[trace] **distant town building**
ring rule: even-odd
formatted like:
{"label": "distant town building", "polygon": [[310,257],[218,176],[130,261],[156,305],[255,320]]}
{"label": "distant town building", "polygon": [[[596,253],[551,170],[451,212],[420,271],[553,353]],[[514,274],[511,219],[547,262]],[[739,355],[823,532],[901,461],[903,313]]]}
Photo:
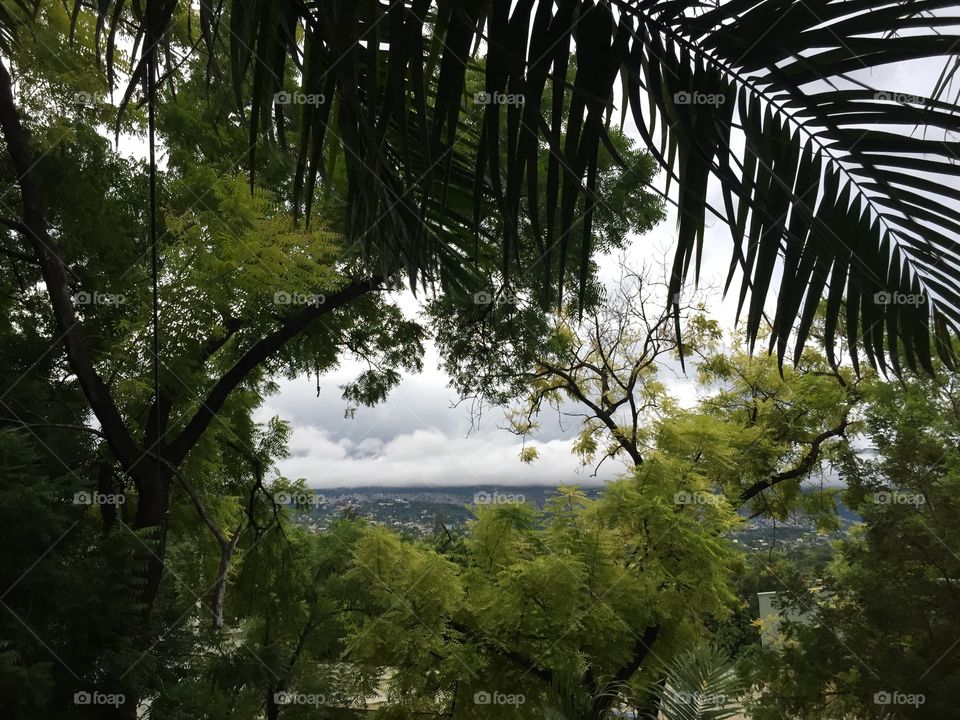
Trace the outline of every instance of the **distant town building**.
{"label": "distant town building", "polygon": [[[788,604],[789,595],[775,591],[757,592],[758,600],[761,643],[766,647],[775,646],[781,637],[780,626],[784,620],[804,624],[809,624],[815,621],[815,613],[811,611],[804,611]],[[821,586],[809,587],[809,591],[818,595],[818,602],[823,601],[828,595]]]}

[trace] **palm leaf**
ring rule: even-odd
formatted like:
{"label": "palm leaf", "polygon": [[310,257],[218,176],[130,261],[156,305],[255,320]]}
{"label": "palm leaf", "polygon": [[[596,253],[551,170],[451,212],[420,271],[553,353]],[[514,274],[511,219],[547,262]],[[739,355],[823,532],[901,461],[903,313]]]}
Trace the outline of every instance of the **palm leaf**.
{"label": "palm leaf", "polygon": [[649,697],[654,697],[659,717],[665,720],[727,720],[742,711],[740,700],[744,690],[732,662],[724,652],[716,648],[703,647],[690,649],[655,671],[660,680],[647,684],[642,690]]}
{"label": "palm leaf", "polygon": [[556,673],[552,678],[549,686],[546,691],[542,707],[544,720],[580,720],[590,717],[591,699],[584,690],[582,680],[572,673]]}
{"label": "palm leaf", "polygon": [[[728,2],[701,14],[639,17],[636,31],[654,38],[641,44],[631,78],[638,88],[645,85],[656,102],[654,113],[677,119],[658,146],[662,155],[672,145],[679,146],[677,174],[695,177],[680,186],[680,237],[672,291],[679,289],[692,253],[698,250],[706,174],[722,181],[725,216],[734,230],[735,251],[731,271],[742,271],[741,307],[749,287],[753,294],[745,315],[751,341],[758,335],[768,290],[777,285],[776,270],[782,269],[770,343],[782,359],[791,340],[798,357],[821,300],[825,297],[829,350],[844,318],[854,357],[858,346],[883,367],[887,356],[898,372],[900,351],[911,366],[930,367],[931,326],[945,359],[952,361],[945,338],[960,327],[956,290],[960,213],[941,193],[931,197],[933,187],[955,185],[959,167],[951,162],[960,146],[943,136],[957,121],[957,106],[932,99],[914,102],[851,82],[845,75],[855,70],[949,53],[952,41],[937,29],[957,22],[941,10],[957,9],[957,4],[934,1],[890,7],[891,3],[854,0],[847,2]],[[718,108],[673,102],[682,93],[724,93],[726,101]],[[734,129],[746,137],[743,165],[730,148]],[[878,299],[916,297],[916,304],[878,303]],[[899,38],[890,32],[906,26],[922,33]],[[904,162],[929,175],[904,172]],[[638,125],[649,124],[633,106]]]}
{"label": "palm leaf", "polygon": [[[771,0],[535,0],[329,0],[233,0],[227,3],[202,2],[200,27],[208,44],[216,31],[229,41],[232,84],[251,128],[251,174],[256,168],[256,143],[274,134],[285,115],[270,104],[296,65],[299,88],[331,97],[329,108],[304,107],[300,118],[296,190],[306,210],[332,148],[341,152],[348,176],[352,231],[370,256],[405,270],[413,284],[442,276],[446,260],[470,260],[464,234],[501,244],[503,277],[523,271],[518,243],[531,241],[559,302],[572,256],[582,290],[588,273],[593,213],[603,200],[595,194],[596,159],[619,87],[642,136],[675,183],[680,226],[670,295],[699,274],[707,212],[727,220],[734,240],[728,285],[740,276],[738,298],[751,340],[756,340],[775,292],[770,348],[783,361],[791,344],[798,355],[824,297],[829,345],[840,335],[880,367],[930,367],[931,344],[952,367],[951,337],[960,330],[960,171],[957,103],[944,97],[956,72],[960,5],[956,0]],[[934,58],[947,65],[931,99],[892,95],[890,86],[868,87],[860,78],[885,65]],[[465,145],[456,141],[465,115],[476,110],[463,93],[464,79],[477,46],[486,50],[485,87],[489,93],[520,93],[527,99],[523,108],[487,105],[478,136]],[[101,25],[112,41],[119,24],[137,25],[121,1],[96,3]],[[520,209],[546,206],[545,223],[535,222],[531,238],[518,231]],[[723,99],[712,105],[678,102],[685,92]],[[501,220],[494,239],[485,231],[481,218],[495,212]],[[448,217],[453,196],[470,196],[472,211],[460,206]],[[551,159],[542,177],[534,160],[545,151]],[[571,51],[578,61],[572,83],[566,76]],[[708,202],[712,187],[719,187],[720,208]]]}

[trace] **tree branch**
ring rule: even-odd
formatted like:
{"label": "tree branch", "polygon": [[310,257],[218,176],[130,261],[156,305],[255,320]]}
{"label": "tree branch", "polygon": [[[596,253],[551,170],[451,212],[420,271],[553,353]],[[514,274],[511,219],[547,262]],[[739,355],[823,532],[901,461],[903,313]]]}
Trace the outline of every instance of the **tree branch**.
{"label": "tree branch", "polygon": [[216,538],[221,549],[230,545],[231,541],[226,536],[218,525],[214,522],[200,496],[185,477],[182,472],[170,466],[181,485],[186,491],[192,502],[198,514],[204,523]]}
{"label": "tree branch", "polygon": [[16,418],[0,417],[0,425],[5,425],[27,429],[32,428],[46,428],[72,430],[92,434],[104,439],[106,439],[103,433],[95,428],[83,425],[79,425],[66,423],[49,423],[45,422],[37,423],[28,423]]}
{"label": "tree branch", "polygon": [[23,226],[24,233],[36,256],[51,302],[53,312],[70,364],[91,407],[102,427],[107,441],[124,469],[132,468],[142,456],[104,382],[95,369],[86,343],[81,324],[74,311],[66,268],[56,241],[50,236],[42,211],[41,194],[35,182],[34,173],[36,162],[31,156],[27,134],[22,124],[14,101],[11,77],[5,65],[0,60],[0,123],[17,177],[24,211]]}
{"label": "tree branch", "polygon": [[575,378],[569,373],[558,367],[539,360],[540,364],[544,366],[547,370],[562,379],[566,383],[562,388],[570,391],[576,398],[590,409],[601,422],[610,430],[613,437],[630,456],[635,465],[641,465],[642,457],[637,447],[619,433],[619,429],[612,416],[588,398],[578,385]]}
{"label": "tree branch", "polygon": [[631,656],[624,665],[619,668],[601,690],[597,684],[597,680],[593,675],[592,671],[588,666],[586,679],[592,690],[594,696],[592,701],[591,718],[600,718],[604,717],[617,698],[618,689],[630,680],[640,667],[648,655],[659,633],[659,626],[651,625],[644,630],[643,635],[637,637]]}
{"label": "tree branch", "polygon": [[305,330],[314,320],[338,308],[367,293],[381,289],[383,279],[376,276],[368,279],[354,281],[329,297],[320,305],[307,307],[282,322],[280,328],[258,341],[217,381],[185,428],[168,446],[168,456],[174,464],[179,464],[204,432],[232,392],[252,370],[276,353],[289,341]]}
{"label": "tree branch", "polygon": [[451,619],[450,624],[451,628],[468,636],[474,640],[490,647],[495,651],[547,683],[551,682],[553,678],[553,673],[550,669],[541,667],[529,658],[519,653],[491,643],[474,629],[460,622]]}
{"label": "tree branch", "polygon": [[814,439],[808,452],[794,468],[771,476],[770,478],[756,483],[743,492],[739,501],[740,506],[760,493],[782,482],[798,478],[808,473],[818,459],[822,444],[830,438],[843,436],[850,422],[845,416],[838,426],[824,431]]}

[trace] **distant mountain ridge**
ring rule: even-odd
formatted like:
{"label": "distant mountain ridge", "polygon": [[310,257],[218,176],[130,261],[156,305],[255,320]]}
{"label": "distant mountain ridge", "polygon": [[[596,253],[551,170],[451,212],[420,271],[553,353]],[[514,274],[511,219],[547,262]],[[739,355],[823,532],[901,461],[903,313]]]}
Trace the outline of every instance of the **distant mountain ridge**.
{"label": "distant mountain ridge", "polygon": [[[372,522],[387,525],[407,534],[423,537],[444,527],[450,530],[461,528],[474,516],[473,507],[510,502],[525,502],[542,509],[549,499],[558,494],[555,486],[477,485],[453,486],[423,485],[398,487],[380,486],[315,489],[316,502],[308,502],[302,520],[310,527],[319,531],[338,517],[363,517]],[[812,520],[803,516],[796,516],[785,522],[759,518],[748,521],[743,529],[731,535],[731,539],[748,548],[764,549],[774,545],[794,546],[821,543],[846,532],[849,527],[862,519],[837,498],[837,508],[841,523],[841,532],[828,535],[817,534]],[[597,498],[603,489],[603,485],[580,486],[588,497]],[[816,488],[806,488],[803,492],[815,492]]]}

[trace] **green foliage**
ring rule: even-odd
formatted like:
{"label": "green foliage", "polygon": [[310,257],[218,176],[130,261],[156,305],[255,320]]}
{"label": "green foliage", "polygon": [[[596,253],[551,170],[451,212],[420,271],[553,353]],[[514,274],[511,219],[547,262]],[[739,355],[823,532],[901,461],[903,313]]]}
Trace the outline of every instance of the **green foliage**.
{"label": "green foliage", "polygon": [[[864,39],[908,20],[917,28],[936,17],[870,2],[832,3],[775,28],[770,3],[727,4],[694,16],[667,2],[616,19],[641,23],[611,46],[606,4],[548,24],[554,6],[540,3],[532,39],[560,31],[525,108],[464,104],[479,89],[514,89],[514,22],[490,22],[487,61],[462,65],[486,9],[430,3],[427,19],[402,4],[378,17],[378,3],[322,7],[320,20],[303,25],[302,8],[279,2],[252,12],[158,3],[172,64],[161,88],[157,125],[165,162],[159,173],[160,393],[153,390],[146,164],[117,150],[105,135],[140,138],[146,126],[138,95],[141,6],[5,2],[0,5],[0,45],[17,81],[4,132],[7,149],[29,155],[28,169],[4,162],[0,176],[21,194],[2,213],[0,284],[0,690],[5,718],[103,717],[103,707],[77,705],[74,693],[94,690],[128,698],[117,714],[129,718],[147,704],[152,719],[350,716],[380,687],[389,698],[379,717],[490,717],[505,709],[477,698],[510,697],[516,717],[597,717],[621,704],[648,708],[651,697],[672,717],[725,717],[729,709],[679,702],[682,693],[735,694],[730,666],[719,653],[692,650],[710,636],[731,647],[745,646],[743,560],[728,539],[746,512],[780,520],[799,510],[835,529],[834,491],[800,492],[828,463],[842,470],[846,499],[866,521],[839,549],[826,575],[826,600],[818,605],[798,569],[768,562],[761,577],[785,576],[816,624],[785,623],[786,640],[777,651],[751,650],[757,717],[875,717],[908,709],[877,704],[877,692],[925,698],[915,712],[948,718],[958,704],[956,596],[959,402],[955,379],[908,378],[901,386],[836,365],[833,339],[844,311],[852,344],[867,342],[872,358],[902,346],[909,363],[928,365],[926,307],[933,308],[941,354],[957,313],[938,254],[897,246],[888,223],[861,223],[869,198],[850,199],[832,158],[816,208],[806,205],[801,180],[816,180],[829,149],[842,147],[894,207],[920,211],[924,236],[942,249],[946,238],[927,227],[952,214],[870,159],[891,146],[943,154],[933,142],[867,134],[850,147],[844,129],[814,155],[757,97],[767,92],[838,119],[857,106],[878,123],[913,124],[917,116],[857,89],[806,97],[790,84],[813,67],[832,72],[836,47],[815,58],[792,41],[836,33],[878,62],[917,53],[913,38]],[[518,400],[510,419],[517,434],[533,435],[541,409],[573,402],[590,410],[573,448],[585,463],[624,458],[628,470],[596,499],[568,486],[543,510],[520,503],[479,508],[465,536],[424,543],[349,519],[310,533],[296,515],[311,499],[304,479],[275,477],[291,431],[279,417],[259,425],[253,415],[282,376],[321,375],[353,355],[367,368],[341,388],[348,412],[384,400],[406,372],[420,371],[428,328],[406,317],[388,294],[408,283],[429,292],[428,319],[458,390],[496,401]],[[728,351],[703,302],[676,300],[680,280],[700,262],[707,177],[731,152],[723,116],[674,102],[671,76],[712,83],[733,104],[734,88],[692,56],[702,49],[778,76],[737,90],[747,147],[742,175],[720,178],[737,241],[746,246],[744,282],[753,285],[745,332]],[[677,267],[658,287],[658,312],[645,314],[640,276],[608,294],[596,280],[593,252],[616,250],[663,218],[663,203],[648,191],[658,159],[683,180]],[[114,457],[122,438],[91,413],[92,393],[77,377],[93,373],[145,463],[153,462],[150,418],[163,421],[162,445],[192,425],[226,377],[236,380],[151,496]],[[623,65],[630,105],[643,82],[665,124],[660,159],[611,127],[612,79]],[[660,365],[681,355],[696,362],[701,396],[688,408],[670,396]],[[299,314],[376,272],[383,284],[297,326]],[[270,100],[273,90],[329,91],[330,102],[292,114]],[[924,290],[937,290],[924,308],[867,303],[876,289]],[[782,242],[786,248],[782,287],[769,335],[759,322]],[[118,72],[132,79],[119,117],[107,98]],[[133,527],[142,509],[160,496],[160,526]],[[323,698],[322,707],[280,705],[286,691]],[[149,563],[162,556],[159,589],[144,602]],[[848,433],[867,437],[878,454],[860,458],[846,441]],[[800,317],[795,368],[778,367]],[[61,351],[65,324],[89,361]],[[22,117],[30,136],[17,148],[9,113]],[[50,300],[67,291],[79,323]],[[748,353],[757,339],[768,341],[777,358]],[[120,504],[76,501],[95,489]],[[353,32],[363,22],[377,36],[357,44]],[[294,46],[304,53],[297,71],[283,60]],[[320,87],[328,56],[344,60]],[[731,37],[762,38],[747,54]],[[776,188],[774,169],[799,187]],[[943,106],[920,114],[942,125]],[[859,250],[831,241],[841,231]],[[683,344],[667,329],[681,323]]]}
{"label": "green foliage", "polygon": [[951,646],[960,628],[954,585],[958,573],[957,542],[958,429],[960,425],[957,381],[951,374],[936,378],[906,377],[902,383],[874,382],[863,388],[866,402],[861,428],[871,453],[849,453],[842,464],[846,501],[863,516],[863,524],[840,545],[824,579],[824,600],[812,605],[808,593],[796,593],[794,602],[817,618],[814,623],[788,623],[781,649],[766,652],[757,659],[753,677],[763,688],[754,717],[828,718],[949,717],[957,703],[956,648]]}
{"label": "green foliage", "polygon": [[476,508],[476,516],[462,542],[440,554],[430,547],[403,542],[381,529],[371,528],[353,551],[354,574],[370,594],[362,611],[369,616],[347,640],[350,660],[360,666],[389,667],[388,685],[390,698],[406,711],[453,712],[455,717],[486,717],[491,708],[475,704],[473,694],[486,692],[526,698],[516,711],[519,717],[540,717],[546,709],[562,707],[556,683],[565,676],[583,693],[579,701],[605,708],[613,701],[606,684],[623,674],[623,681],[639,681],[644,628],[659,627],[654,653],[668,657],[702,632],[705,616],[725,617],[732,598],[726,588],[737,562],[735,552],[716,536],[736,523],[736,515],[721,506],[677,515],[668,499],[676,489],[665,473],[657,479],[626,478],[610,485],[599,500],[591,500],[579,490],[565,487],[542,512],[516,502]]}
{"label": "green foliage", "polygon": [[[735,334],[732,347],[722,347],[723,333],[706,312],[706,299],[693,298],[682,305],[684,346],[667,330],[671,313],[657,298],[658,281],[649,271],[625,272],[622,281],[610,289],[602,303],[581,320],[571,315],[554,316],[551,337],[527,368],[515,372],[510,381],[523,389],[506,415],[512,431],[526,439],[536,437],[539,415],[548,410],[580,418],[580,430],[571,448],[584,465],[618,460],[643,476],[662,472],[682,480],[675,489],[677,504],[722,504],[781,521],[800,511],[813,518],[822,532],[837,529],[836,489],[821,487],[818,492],[803,493],[803,486],[845,455],[847,434],[857,431],[856,413],[862,402],[861,386],[873,376],[858,377],[848,368],[834,369],[822,349],[808,347],[796,367],[780,368],[775,357],[752,355],[742,334]],[[684,408],[670,392],[665,378],[682,351],[696,366],[697,402]],[[536,461],[536,445],[524,448],[521,461]]]}
{"label": "green foliage", "polygon": [[[0,542],[4,557],[0,579],[3,591],[0,624],[0,689],[6,718],[54,717],[66,706],[73,707],[73,693],[97,689],[102,692],[125,693],[139,679],[137,670],[117,680],[125,670],[133,670],[138,656],[130,631],[137,624],[136,588],[132,578],[138,570],[134,553],[141,540],[129,532],[118,533],[111,543],[104,542],[97,507],[76,502],[77,493],[90,494],[82,482],[88,457],[73,457],[76,469],[47,474],[41,458],[50,457],[38,436],[7,429],[0,431],[0,467],[4,480],[0,488]],[[77,706],[75,718],[95,717],[94,710]]]}
{"label": "green foliage", "polygon": [[[114,458],[115,440],[92,413],[62,346],[44,274],[26,249],[28,237],[12,200],[3,215],[0,321],[0,373],[4,379],[0,410],[4,551],[0,703],[11,718],[97,717],[104,707],[75,705],[75,691],[123,694],[119,715],[128,716],[144,701],[155,718],[256,717],[276,692],[299,686],[349,702],[343,683],[331,679],[347,604],[339,579],[353,539],[350,527],[335,528],[321,538],[306,533],[291,517],[292,509],[274,502],[280,492],[307,498],[302,480],[274,479],[274,463],[285,455],[290,428],[278,419],[260,426],[252,414],[275,388],[273,376],[324,373],[350,354],[365,361],[366,369],[342,388],[347,411],[382,401],[405,373],[420,370],[425,331],[384,295],[367,293],[309,325],[245,372],[172,475],[163,533],[135,528],[145,498]],[[250,351],[304,307],[299,297],[319,303],[365,272],[355,253],[343,252],[341,206],[322,204],[309,228],[293,224],[283,165],[264,154],[265,169],[253,190],[226,153],[244,133],[235,113],[210,113],[206,102],[224,98],[203,85],[202,66],[188,61],[176,73],[183,82],[158,111],[158,132],[168,154],[159,181],[161,407],[166,443],[203,409],[209,392]],[[17,107],[30,131],[31,177],[40,189],[42,216],[58,246],[82,341],[128,432],[139,441],[147,435],[149,412],[158,405],[152,381],[150,262],[147,241],[147,168],[141,160],[126,157],[106,137],[112,110],[95,63],[93,19],[84,14],[70,39],[70,18],[61,5],[42,3],[40,26],[22,37],[10,61],[17,79]],[[163,556],[162,580],[148,620],[142,598],[147,562]],[[75,492],[121,496],[122,505],[73,505]],[[117,130],[135,135],[144,131],[142,111],[133,110]],[[8,162],[0,172],[14,186],[19,178]],[[216,597],[222,587],[222,627],[215,622]],[[127,69],[118,50],[117,67]]]}

